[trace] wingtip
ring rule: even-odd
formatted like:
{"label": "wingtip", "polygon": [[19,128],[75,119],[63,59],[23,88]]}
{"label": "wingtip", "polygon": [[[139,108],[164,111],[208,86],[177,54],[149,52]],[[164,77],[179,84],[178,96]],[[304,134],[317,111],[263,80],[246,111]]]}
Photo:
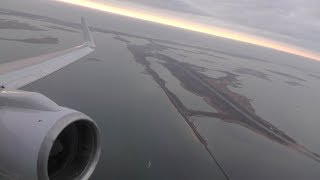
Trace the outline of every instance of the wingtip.
{"label": "wingtip", "polygon": [[91,47],[91,48],[95,48],[96,47],[92,37],[89,29],[86,22],[84,17],[81,17],[81,21],[82,29],[85,43],[84,41],[84,45],[85,44]]}

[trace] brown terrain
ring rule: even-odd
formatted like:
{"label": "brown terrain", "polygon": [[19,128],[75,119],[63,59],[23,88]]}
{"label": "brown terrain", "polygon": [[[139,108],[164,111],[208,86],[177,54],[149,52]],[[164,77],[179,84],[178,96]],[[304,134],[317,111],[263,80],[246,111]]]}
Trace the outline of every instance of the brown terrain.
{"label": "brown terrain", "polygon": [[[142,46],[127,44],[127,46],[137,62],[145,66],[146,73],[152,76],[154,80],[158,83],[173,104],[186,121],[198,139],[205,147],[215,161],[216,161],[210,149],[206,146],[208,145],[206,140],[198,131],[191,119],[192,116],[204,116],[217,118],[229,123],[238,124],[251,130],[271,140],[296,151],[320,163],[320,156],[297,142],[284,132],[272,124],[255,114],[255,109],[251,106],[250,99],[242,95],[236,93],[230,90],[229,87],[241,87],[241,82],[236,78],[240,75],[225,71],[219,71],[226,75],[218,78],[208,77],[197,70],[204,70],[201,67],[195,68],[195,65],[191,65],[187,63],[180,62],[166,55],[160,53],[159,48],[154,43]],[[200,111],[189,109],[180,101],[180,99],[167,88],[164,80],[150,67],[150,63],[147,59],[147,57],[151,57],[162,60],[162,65],[170,71],[172,75],[180,81],[182,87],[191,92],[199,96],[203,97],[204,100],[218,112],[216,113],[212,112]],[[267,75],[262,73],[250,70],[246,71],[242,69],[239,73],[246,74],[250,74],[266,80],[269,80]],[[290,78],[294,78],[291,75],[281,74],[282,75],[290,76]],[[272,72],[279,74],[278,72]],[[152,47],[157,47],[153,49]]]}
{"label": "brown terrain", "polygon": [[[96,32],[114,35],[114,39],[126,44],[128,49],[133,55],[136,62],[144,66],[147,74],[150,75],[161,88],[192,130],[198,139],[204,146],[214,160],[217,161],[208,147],[206,139],[200,134],[191,119],[194,116],[204,116],[217,118],[225,122],[238,124],[277,143],[294,150],[320,163],[320,156],[297,142],[292,138],[274,125],[263,119],[257,115],[248,98],[230,90],[229,87],[241,87],[241,82],[237,79],[238,75],[231,72],[221,71],[225,76],[215,78],[207,76],[201,73],[205,68],[181,62],[161,53],[161,51],[166,49],[177,50],[197,54],[205,54],[213,58],[222,59],[227,59],[224,56],[239,58],[252,61],[258,61],[264,63],[272,63],[287,67],[288,65],[230,52],[226,52],[213,49],[206,47],[202,47],[171,41],[147,37],[95,27],[90,27],[91,31]],[[182,103],[178,97],[167,88],[164,80],[150,67],[150,63],[146,57],[152,57],[163,61],[162,65],[170,71],[172,75],[180,81],[182,87],[191,92],[201,97],[211,106],[218,112],[213,112],[201,111],[189,109]],[[64,21],[59,19],[0,8],[0,14],[7,15],[51,23],[57,26],[47,27],[53,29],[58,29],[62,26],[78,30],[81,28],[80,24]],[[35,31],[46,31],[45,29],[16,21],[0,19],[0,29],[23,29]],[[245,74],[254,76],[269,81],[268,75],[254,70],[246,69],[239,69],[234,71],[239,74]],[[303,82],[306,80],[284,73],[271,70],[268,72]],[[151,43],[141,46],[135,45],[129,40],[131,37],[145,40]],[[310,74],[311,77],[320,79],[319,75]],[[184,47],[196,49],[196,51],[185,50]]]}

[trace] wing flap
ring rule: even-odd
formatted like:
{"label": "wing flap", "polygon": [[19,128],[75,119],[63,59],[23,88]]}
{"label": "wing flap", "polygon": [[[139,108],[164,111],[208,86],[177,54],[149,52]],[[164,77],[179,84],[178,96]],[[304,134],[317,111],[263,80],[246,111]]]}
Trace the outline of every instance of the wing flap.
{"label": "wing flap", "polygon": [[54,72],[78,60],[94,51],[95,46],[90,33],[86,24],[82,17],[82,27],[85,41],[82,45],[68,49],[66,50],[39,56],[37,57],[20,60],[0,65],[0,87],[7,89],[17,89],[22,87]]}

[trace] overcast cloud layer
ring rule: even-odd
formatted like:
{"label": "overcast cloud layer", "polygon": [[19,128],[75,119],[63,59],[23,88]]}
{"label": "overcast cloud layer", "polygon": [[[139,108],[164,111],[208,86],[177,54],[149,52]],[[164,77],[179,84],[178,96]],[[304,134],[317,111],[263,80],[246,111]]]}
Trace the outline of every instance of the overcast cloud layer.
{"label": "overcast cloud layer", "polygon": [[320,1],[316,0],[272,0],[268,1],[260,0],[182,0],[163,0],[159,1],[141,0],[119,0],[122,1],[126,1],[138,3],[150,6],[199,15],[212,17],[212,24],[226,27],[266,37],[296,45],[304,48],[320,52],[320,10]]}

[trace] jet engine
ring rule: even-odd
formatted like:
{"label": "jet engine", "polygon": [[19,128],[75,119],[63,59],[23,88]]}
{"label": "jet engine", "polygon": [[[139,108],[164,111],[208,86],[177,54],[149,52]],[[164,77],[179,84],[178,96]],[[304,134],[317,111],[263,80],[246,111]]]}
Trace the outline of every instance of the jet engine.
{"label": "jet engine", "polygon": [[34,92],[18,91],[11,91],[3,90],[0,94],[0,179],[47,180],[64,179],[89,179],[95,168],[98,162],[101,150],[100,141],[100,133],[97,125],[91,118],[80,112],[60,106],[42,94]]}

